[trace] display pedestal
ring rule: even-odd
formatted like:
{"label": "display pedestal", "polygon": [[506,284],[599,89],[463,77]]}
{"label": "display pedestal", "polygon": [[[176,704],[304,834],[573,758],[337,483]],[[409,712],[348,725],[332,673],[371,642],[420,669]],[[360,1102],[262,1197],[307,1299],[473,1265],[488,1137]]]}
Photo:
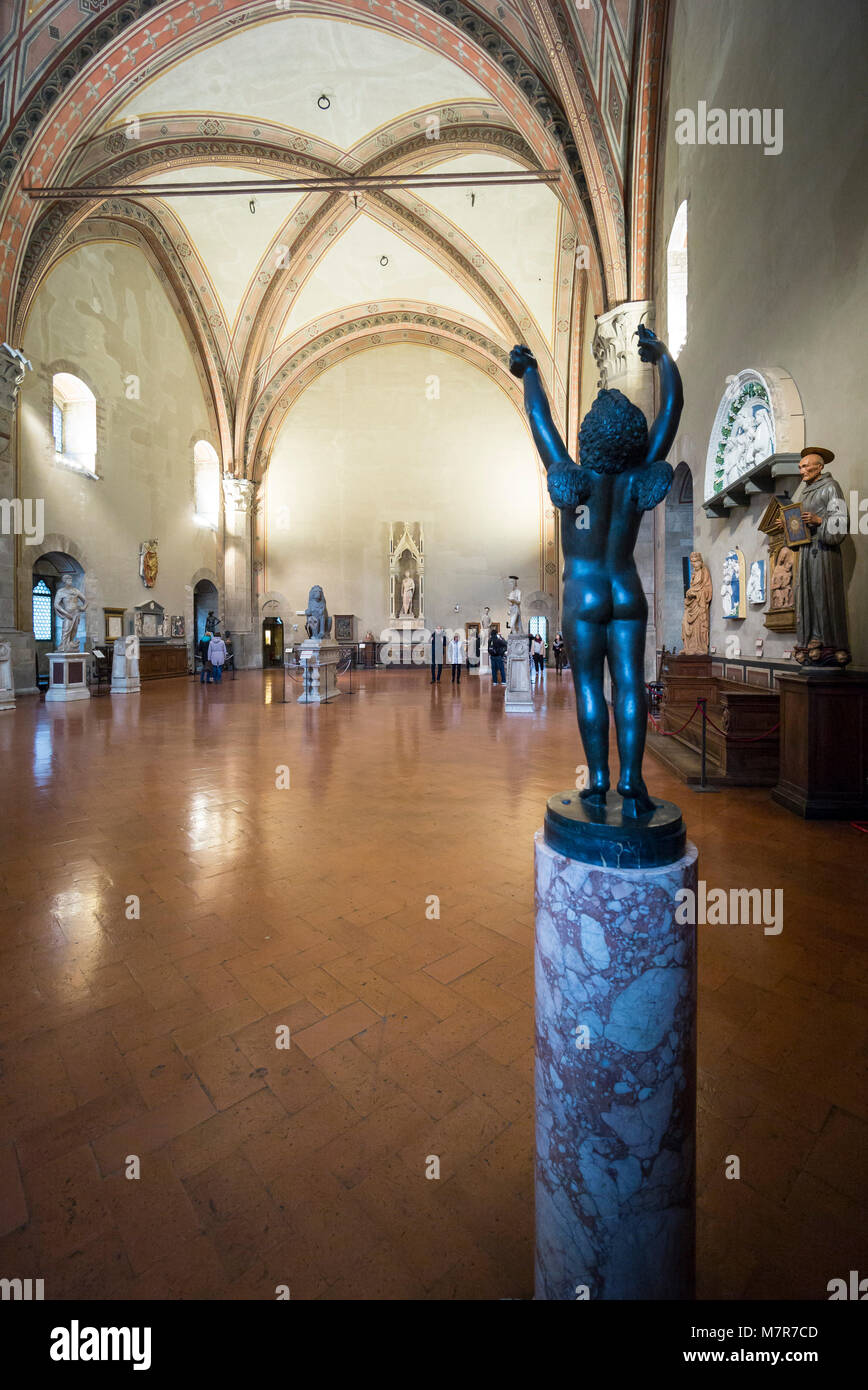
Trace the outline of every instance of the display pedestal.
{"label": "display pedestal", "polygon": [[471,673],[480,676],[491,676],[491,671],[490,660],[488,648],[488,633],[485,629],[481,629],[479,637],[478,658],[478,662],[475,666],[471,667]]}
{"label": "display pedestal", "polygon": [[0,639],[0,712],[15,709],[15,695],[11,644]]}
{"label": "display pedestal", "polygon": [[505,698],[505,708],[511,712],[533,712],[534,706],[530,676],[530,636],[526,634],[509,634],[507,641],[507,676]]}
{"label": "display pedestal", "polygon": [[313,639],[308,638],[300,645],[299,654],[304,673],[304,681],[302,693],[298,697],[298,703],[324,703],[339,696],[341,692],[337,686],[336,677],[339,658],[339,644],[333,638]]}
{"label": "display pedestal", "polygon": [[536,897],[536,1251],[535,1296],[537,1300],[688,1300],[694,1298],[695,1210],[696,927],[675,922],[677,890],[697,887],[697,850],[689,843],[679,859],[655,868],[625,869],[581,862],[556,852],[539,830],[535,837]]}
{"label": "display pedestal", "polygon": [[47,703],[76,701],[90,698],[90,693],[86,681],[86,665],[85,658],[82,653],[53,652],[48,654],[49,670],[49,685],[45,698]]}
{"label": "display pedestal", "polygon": [[860,819],[868,815],[868,670],[842,671],[821,668],[777,675],[780,694],[780,768],[778,784],[771,793],[775,801],[803,818]]}
{"label": "display pedestal", "polygon": [[139,665],[139,642],[137,637],[116,638],[113,652],[111,694],[140,693],[141,689]]}

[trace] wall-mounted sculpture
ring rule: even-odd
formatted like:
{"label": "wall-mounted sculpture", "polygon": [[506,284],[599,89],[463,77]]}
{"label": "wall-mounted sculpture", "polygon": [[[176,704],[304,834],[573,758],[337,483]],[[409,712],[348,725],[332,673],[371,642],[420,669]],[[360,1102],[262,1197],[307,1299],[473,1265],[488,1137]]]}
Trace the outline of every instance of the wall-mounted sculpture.
{"label": "wall-mounted sculpture", "polygon": [[685,594],[682,627],[682,643],[683,653],[689,655],[704,655],[708,653],[710,628],[709,611],[713,593],[711,576],[700,552],[693,551],[690,557],[690,583]]}
{"label": "wall-mounted sculpture", "polygon": [[403,625],[410,623],[415,627],[424,627],[424,544],[421,523],[401,522],[390,525],[389,548],[389,618],[392,625],[399,623]]}
{"label": "wall-mounted sculpture", "polygon": [[748,582],[748,603],[760,605],[766,602],[766,560],[756,560],[751,564]]}
{"label": "wall-mounted sculpture", "polygon": [[724,619],[743,619],[746,615],[746,597],[745,564],[743,552],[736,547],[726,554],[723,561],[723,580],[721,590],[722,610]]}

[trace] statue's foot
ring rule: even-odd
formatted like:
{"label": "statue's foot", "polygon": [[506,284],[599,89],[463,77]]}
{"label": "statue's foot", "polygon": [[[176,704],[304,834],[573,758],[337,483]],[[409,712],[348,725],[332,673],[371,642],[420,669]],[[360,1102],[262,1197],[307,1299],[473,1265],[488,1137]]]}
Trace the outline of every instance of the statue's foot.
{"label": "statue's foot", "polygon": [[640,780],[636,787],[622,780],[618,783],[617,790],[622,799],[622,817],[635,819],[652,814],[656,809],[656,804],[649,795],[644,783]]}
{"label": "statue's foot", "polygon": [[580,798],[584,801],[593,806],[605,809],[609,787],[607,783],[605,786],[590,787],[586,788],[580,792]]}

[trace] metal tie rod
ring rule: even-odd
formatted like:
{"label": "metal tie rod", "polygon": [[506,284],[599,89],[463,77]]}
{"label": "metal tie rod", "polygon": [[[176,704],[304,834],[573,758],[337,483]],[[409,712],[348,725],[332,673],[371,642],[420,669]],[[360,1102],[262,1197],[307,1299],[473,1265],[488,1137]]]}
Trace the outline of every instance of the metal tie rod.
{"label": "metal tie rod", "polygon": [[58,185],[26,186],[23,191],[32,199],[86,200],[96,198],[131,196],[156,198],[230,195],[259,196],[263,194],[295,192],[344,191],[351,193],[394,188],[411,188],[509,186],[559,182],[562,171],[555,169],[544,169],[460,174],[433,174],[333,175],[303,179],[219,181],[197,184],[127,184],[62,186]]}

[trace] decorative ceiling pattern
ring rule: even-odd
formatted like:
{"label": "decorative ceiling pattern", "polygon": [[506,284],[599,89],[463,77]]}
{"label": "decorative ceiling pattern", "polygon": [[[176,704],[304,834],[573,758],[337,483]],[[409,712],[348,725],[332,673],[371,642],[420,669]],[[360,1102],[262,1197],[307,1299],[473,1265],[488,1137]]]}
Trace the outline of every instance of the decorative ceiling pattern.
{"label": "decorative ceiling pattern", "polygon": [[[296,382],[328,360],[349,331],[354,351],[383,343],[374,320],[388,311],[390,332],[434,337],[503,376],[510,343],[520,336],[538,357],[559,420],[575,415],[587,301],[598,312],[628,297],[647,271],[650,221],[645,180],[651,177],[665,0],[331,0],[294,0],[291,8],[255,0],[4,0],[11,19],[0,41],[0,303],[7,303],[6,337],[16,340],[41,279],[64,248],[110,212],[119,235],[147,248],[170,285],[202,362],[218,422],[226,472],[249,476],[260,463],[276,401],[292,400]],[[558,168],[559,184],[350,192],[266,193],[272,180],[313,173],[484,172]],[[262,194],[203,199],[180,192],[148,200],[124,193],[124,184],[174,185],[239,178],[263,184]],[[117,187],[117,198],[80,202],[33,202],[26,184],[96,182]]]}

